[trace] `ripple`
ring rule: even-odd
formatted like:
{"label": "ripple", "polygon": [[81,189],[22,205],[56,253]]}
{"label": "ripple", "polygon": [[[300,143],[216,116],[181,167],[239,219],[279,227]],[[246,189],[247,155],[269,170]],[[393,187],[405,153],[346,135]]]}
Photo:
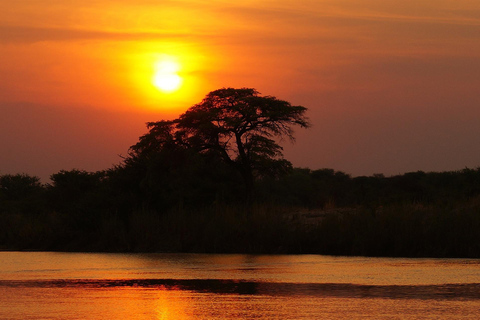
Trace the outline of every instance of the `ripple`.
{"label": "ripple", "polygon": [[409,299],[463,300],[480,300],[480,283],[460,284],[425,285],[367,285],[336,283],[294,283],[260,282],[225,279],[221,280],[217,279],[99,279],[61,279],[59,280],[26,280],[22,281],[0,280],[0,286],[9,287],[76,288],[97,288],[102,289],[127,287],[136,288],[156,288],[166,290],[183,290],[221,294],[258,295],[282,296],[291,295],[360,298]]}

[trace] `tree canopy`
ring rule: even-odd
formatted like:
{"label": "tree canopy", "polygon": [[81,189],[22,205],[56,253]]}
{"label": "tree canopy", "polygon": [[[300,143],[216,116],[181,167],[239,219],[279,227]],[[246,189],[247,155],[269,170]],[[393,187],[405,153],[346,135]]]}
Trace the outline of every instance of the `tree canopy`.
{"label": "tree canopy", "polygon": [[147,124],[149,132],[141,137],[138,143],[131,147],[129,155],[130,159],[151,157],[160,152],[177,152],[181,150],[188,150],[220,159],[240,173],[245,185],[247,198],[251,198],[255,179],[262,176],[279,174],[291,168],[291,163],[283,158],[283,149],[275,139],[280,140],[288,139],[294,142],[293,126],[309,127],[308,120],[305,115],[307,109],[302,106],[293,106],[288,102],[272,96],[261,96],[257,90],[250,88],[223,88],[211,92],[199,103],[191,107],[177,119],[166,121],[151,122]]}

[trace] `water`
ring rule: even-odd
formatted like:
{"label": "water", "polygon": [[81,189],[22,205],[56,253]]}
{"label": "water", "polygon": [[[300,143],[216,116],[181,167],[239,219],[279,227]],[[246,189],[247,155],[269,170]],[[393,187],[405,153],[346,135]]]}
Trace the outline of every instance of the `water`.
{"label": "water", "polygon": [[401,259],[321,256],[315,255],[284,255],[280,256],[252,255],[149,254],[117,254],[0,252],[0,319],[183,319],[194,319],[480,319],[480,260],[444,259]]}

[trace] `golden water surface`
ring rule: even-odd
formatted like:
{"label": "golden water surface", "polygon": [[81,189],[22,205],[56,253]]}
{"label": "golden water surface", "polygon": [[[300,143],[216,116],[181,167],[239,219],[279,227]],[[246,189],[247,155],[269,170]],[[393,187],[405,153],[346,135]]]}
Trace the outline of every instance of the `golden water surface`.
{"label": "golden water surface", "polygon": [[0,252],[0,319],[257,319],[478,319],[480,315],[480,261],[453,259],[399,259],[302,255],[267,256],[261,255],[139,254],[109,254]]}

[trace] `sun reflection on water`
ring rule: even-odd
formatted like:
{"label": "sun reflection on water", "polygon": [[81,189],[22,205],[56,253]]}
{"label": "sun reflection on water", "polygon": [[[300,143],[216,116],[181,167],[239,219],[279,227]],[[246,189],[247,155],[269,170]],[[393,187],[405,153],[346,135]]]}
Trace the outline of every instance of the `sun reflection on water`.
{"label": "sun reflection on water", "polygon": [[187,320],[192,319],[187,312],[188,308],[188,300],[181,296],[179,290],[174,288],[167,291],[164,287],[160,289],[155,291],[155,305],[154,309],[157,320]]}
{"label": "sun reflection on water", "polygon": [[433,319],[476,319],[480,308],[480,260],[436,259],[382,259],[355,257],[297,256],[200,255],[178,254],[141,255],[115,254],[75,254],[0,252],[0,319],[18,320],[39,318],[57,320],[89,319],[93,320],[110,319],[148,320],[155,319],[176,320],[205,319],[354,319],[358,318],[381,319],[387,318],[418,319],[427,315]]}

